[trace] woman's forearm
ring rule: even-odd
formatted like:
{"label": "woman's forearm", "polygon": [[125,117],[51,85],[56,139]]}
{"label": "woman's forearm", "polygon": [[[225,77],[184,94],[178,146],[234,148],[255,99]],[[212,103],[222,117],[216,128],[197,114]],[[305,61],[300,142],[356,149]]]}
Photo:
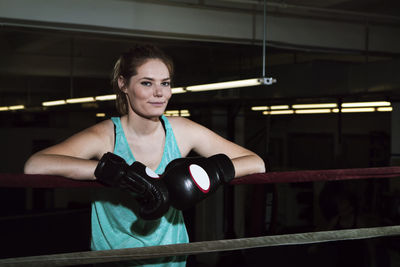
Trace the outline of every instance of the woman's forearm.
{"label": "woman's forearm", "polygon": [[48,154],[36,154],[30,157],[25,164],[24,169],[24,174],[37,174],[58,175],[63,176],[69,178],[80,180],[95,180],[94,171],[97,165],[97,160],[92,160],[84,159],[62,155]]}
{"label": "woman's forearm", "polygon": [[264,161],[258,156],[256,155],[247,155],[249,156],[244,156],[231,159],[235,168],[235,177],[239,177],[251,174],[258,173],[264,173],[266,170]]}

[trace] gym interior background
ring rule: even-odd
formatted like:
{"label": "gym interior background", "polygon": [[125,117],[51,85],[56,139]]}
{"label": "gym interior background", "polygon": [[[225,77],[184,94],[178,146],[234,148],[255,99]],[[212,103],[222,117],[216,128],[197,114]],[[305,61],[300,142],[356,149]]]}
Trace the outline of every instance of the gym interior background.
{"label": "gym interior background", "polygon": [[[189,92],[173,95],[167,110],[189,111],[189,118],[254,151],[264,159],[269,171],[284,171],[397,166],[400,162],[400,5],[397,0],[300,0],[266,1],[266,16],[264,16],[264,1],[250,0],[171,0],[167,1],[111,0],[52,1],[48,0],[0,0],[0,113],[1,173],[22,173],[24,161],[34,152],[53,144],[95,123],[116,115],[113,101],[99,101],[44,107],[42,102],[112,94],[110,76],[113,64],[120,53],[137,43],[152,43],[158,45],[175,61],[174,87],[256,78],[273,77],[277,82],[273,84],[204,92]],[[185,214],[191,240],[199,241],[355,227],[399,224],[400,186],[396,179],[358,181],[275,184],[262,186],[242,185],[220,191]],[[90,191],[96,189],[20,189],[0,188],[1,258],[89,250],[89,230]],[[396,266],[399,248],[395,238],[356,243],[344,242],[339,244],[259,249],[229,253],[217,253],[189,257],[188,266],[256,266],[270,265],[289,266],[301,261],[315,267],[328,257],[335,260],[324,262],[324,266],[345,266],[337,255],[369,255],[365,263],[352,266]],[[337,105],[324,113],[302,114],[294,111],[295,105],[328,103]],[[344,103],[384,101],[385,108],[374,107],[367,112],[345,112]],[[340,207],[350,209],[350,223],[331,224],[341,211]],[[274,109],[291,111],[284,114],[268,113]]]}

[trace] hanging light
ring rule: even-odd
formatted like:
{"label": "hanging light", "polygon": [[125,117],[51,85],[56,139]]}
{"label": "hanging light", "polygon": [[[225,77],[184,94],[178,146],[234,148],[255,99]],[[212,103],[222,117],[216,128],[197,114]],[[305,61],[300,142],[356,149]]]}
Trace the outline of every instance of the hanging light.
{"label": "hanging light", "polygon": [[266,0],[264,0],[263,28],[263,50],[262,57],[263,61],[262,66],[262,78],[257,78],[242,80],[231,81],[207,84],[190,86],[186,87],[186,91],[194,92],[226,89],[245,87],[255,86],[262,85],[271,85],[278,81],[274,78],[270,77],[266,77],[266,19]]}
{"label": "hanging light", "polygon": [[186,87],[186,90],[192,92],[207,91],[225,89],[236,88],[243,87],[247,87],[259,85],[263,84],[263,80],[261,79],[255,78],[253,79],[249,79],[232,81],[224,82],[214,83],[199,85],[190,86]]}

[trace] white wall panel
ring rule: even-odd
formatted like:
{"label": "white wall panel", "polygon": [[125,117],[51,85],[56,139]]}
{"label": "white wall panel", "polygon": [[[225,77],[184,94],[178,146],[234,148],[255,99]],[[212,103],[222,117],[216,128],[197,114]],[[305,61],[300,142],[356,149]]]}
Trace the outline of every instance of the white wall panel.
{"label": "white wall panel", "polygon": [[[246,43],[261,42],[263,37],[263,16],[259,13],[253,21],[253,13],[231,10],[215,9],[190,5],[180,6],[130,1],[110,0],[14,0],[0,0],[0,23],[7,25],[29,24],[36,27],[55,27],[86,31],[102,31],[108,33],[114,33],[169,38],[200,40],[210,40],[218,42],[235,42]],[[351,50],[362,50],[366,49],[365,38],[366,31],[364,24],[295,17],[268,15],[267,20],[267,41],[271,41],[294,45]],[[400,52],[400,29],[393,27],[375,26],[370,28],[369,47],[370,51],[391,52]]]}

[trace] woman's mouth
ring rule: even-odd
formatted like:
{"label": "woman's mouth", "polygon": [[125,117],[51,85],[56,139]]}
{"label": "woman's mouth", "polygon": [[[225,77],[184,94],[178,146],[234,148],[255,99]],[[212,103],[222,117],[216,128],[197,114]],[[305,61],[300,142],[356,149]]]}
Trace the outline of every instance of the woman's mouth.
{"label": "woman's mouth", "polygon": [[148,103],[151,104],[153,106],[160,107],[165,105],[165,101],[152,101]]}

